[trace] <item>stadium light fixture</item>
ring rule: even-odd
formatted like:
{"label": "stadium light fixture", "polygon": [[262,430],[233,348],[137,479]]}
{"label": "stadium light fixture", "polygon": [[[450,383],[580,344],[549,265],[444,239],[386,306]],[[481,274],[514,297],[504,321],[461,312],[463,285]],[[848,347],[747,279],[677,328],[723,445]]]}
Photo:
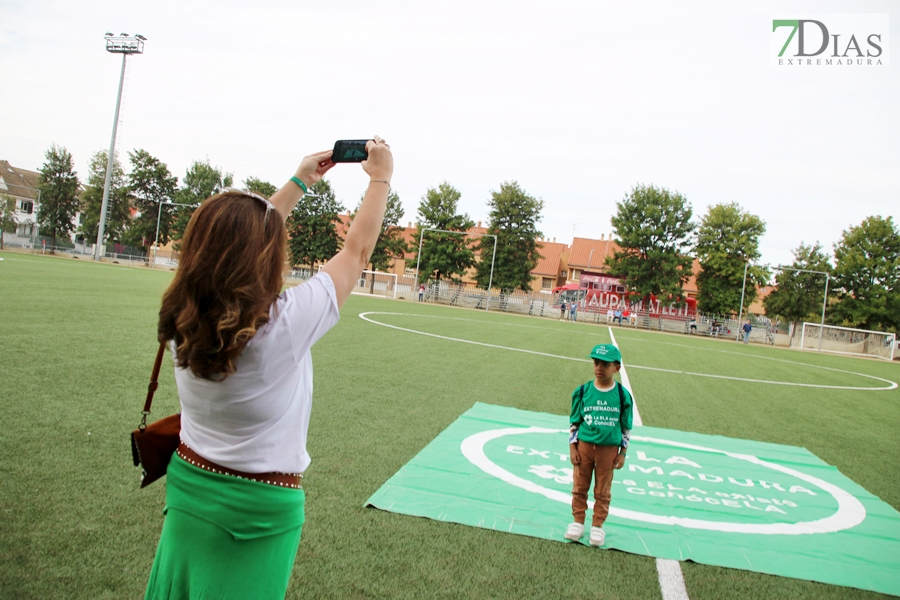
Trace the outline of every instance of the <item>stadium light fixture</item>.
{"label": "stadium light fixture", "polygon": [[494,245],[492,257],[491,268],[487,293],[486,312],[489,312],[490,302],[490,291],[492,287],[492,281],[496,252],[497,240],[497,236],[493,234],[485,234],[456,231],[443,230],[434,228],[424,228],[420,234],[420,240],[417,258],[417,262],[415,280],[415,290],[419,285],[419,270],[423,240],[425,231],[430,231],[439,232],[462,235],[474,235],[484,237],[494,237]]}
{"label": "stadium light fixture", "polygon": [[112,173],[115,155],[115,145],[127,56],[134,54],[142,54],[146,38],[140,35],[132,37],[125,33],[115,36],[108,32],[104,36],[106,43],[106,50],[111,53],[123,54],[114,119],[103,194],[97,240],[93,258],[99,261],[102,257],[102,247],[105,230]]}

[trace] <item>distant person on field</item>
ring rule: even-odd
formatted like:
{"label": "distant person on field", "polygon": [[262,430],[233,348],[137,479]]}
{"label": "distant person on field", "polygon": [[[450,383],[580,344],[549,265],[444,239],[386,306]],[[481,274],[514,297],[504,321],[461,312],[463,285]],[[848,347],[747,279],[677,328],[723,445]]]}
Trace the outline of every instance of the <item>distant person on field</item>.
{"label": "distant person on field", "polygon": [[594,478],[594,504],[589,542],[593,546],[603,546],[606,535],[602,527],[609,513],[614,469],[621,469],[624,465],[633,417],[633,401],[630,393],[612,378],[621,368],[621,353],[613,344],[601,344],[594,347],[590,354],[593,364],[594,378],[572,392],[570,419],[570,458],[573,468],[572,511],[574,522],[569,525],[564,537],[575,542],[583,538],[587,501],[587,493]]}
{"label": "distant person on field", "polygon": [[562,302],[560,306],[560,321],[564,321],[566,318],[567,311],[567,307],[565,302]]}
{"label": "distant person on field", "polygon": [[617,309],[614,314],[614,322],[618,321],[620,325],[622,324],[623,312],[621,309]]}
{"label": "distant person on field", "polygon": [[611,323],[614,321],[615,315],[615,311],[610,307],[607,311],[606,315],[607,317],[607,323]]}
{"label": "distant person on field", "polygon": [[419,287],[418,292],[418,301],[421,302],[424,300],[425,288],[425,286],[423,282]]}
{"label": "distant person on field", "polygon": [[697,323],[695,315],[690,317],[689,326],[689,334],[693,334],[697,332]]}
{"label": "distant person on field", "polygon": [[[284,599],[294,565],[305,519],[305,497],[300,478],[311,462],[306,446],[313,391],[313,364],[309,348],[339,321],[339,309],[353,290],[372,253],[382,226],[394,163],[389,147],[378,136],[366,143],[368,158],[360,164],[370,179],[360,207],[348,230],[342,249],[326,263],[321,272],[304,283],[282,291],[287,242],[285,221],[304,193],[334,166],[331,149],[305,157],[291,179],[269,199],[251,192],[230,189],[205,200],[192,215],[184,235],[179,267],[161,302],[157,340],[172,349],[181,408],[180,445],[168,464],[164,521],[144,599],[232,598]],[[342,377],[336,370],[325,376]]]}
{"label": "distant person on field", "polygon": [[570,303],[569,317],[570,321],[577,321],[577,308],[578,304],[579,303],[575,302]]}
{"label": "distant person on field", "polygon": [[743,343],[748,344],[749,337],[752,330],[752,327],[749,320],[747,320],[742,327],[743,335]]}

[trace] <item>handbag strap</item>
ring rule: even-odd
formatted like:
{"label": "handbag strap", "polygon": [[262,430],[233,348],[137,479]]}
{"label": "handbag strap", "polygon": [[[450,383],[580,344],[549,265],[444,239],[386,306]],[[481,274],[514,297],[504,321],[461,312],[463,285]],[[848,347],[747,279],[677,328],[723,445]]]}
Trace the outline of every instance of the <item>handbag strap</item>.
{"label": "handbag strap", "polygon": [[151,375],[151,380],[148,386],[148,391],[142,414],[142,419],[139,428],[142,432],[146,427],[146,421],[149,414],[154,394],[158,386],[158,378],[165,349],[165,342],[161,342],[157,353]]}

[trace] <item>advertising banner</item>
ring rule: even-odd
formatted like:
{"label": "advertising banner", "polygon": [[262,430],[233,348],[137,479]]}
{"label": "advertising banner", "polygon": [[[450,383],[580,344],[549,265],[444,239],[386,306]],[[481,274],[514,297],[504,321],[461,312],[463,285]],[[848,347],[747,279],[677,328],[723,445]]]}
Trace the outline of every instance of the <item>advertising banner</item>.
{"label": "advertising banner", "polygon": [[[900,595],[900,514],[803,448],[648,427],[634,429],[625,466],[615,474],[605,547],[642,555],[721,566]],[[563,542],[564,531],[571,519],[572,468],[568,458],[568,417],[476,403],[380,488],[366,503],[384,510]]]}

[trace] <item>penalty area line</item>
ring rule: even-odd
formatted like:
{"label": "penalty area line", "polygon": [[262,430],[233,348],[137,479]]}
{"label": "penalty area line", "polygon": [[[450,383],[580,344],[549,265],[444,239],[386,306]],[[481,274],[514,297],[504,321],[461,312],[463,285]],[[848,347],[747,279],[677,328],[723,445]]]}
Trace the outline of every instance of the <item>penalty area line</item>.
{"label": "penalty area line", "polygon": [[[689,600],[682,572],[679,561],[670,559],[656,558],[656,565],[658,576],[658,580],[663,600]],[[633,424],[635,428],[643,425],[634,395],[623,359],[620,373],[622,384],[631,394],[633,402]],[[609,327],[610,338],[613,345],[618,346],[612,327]]]}

